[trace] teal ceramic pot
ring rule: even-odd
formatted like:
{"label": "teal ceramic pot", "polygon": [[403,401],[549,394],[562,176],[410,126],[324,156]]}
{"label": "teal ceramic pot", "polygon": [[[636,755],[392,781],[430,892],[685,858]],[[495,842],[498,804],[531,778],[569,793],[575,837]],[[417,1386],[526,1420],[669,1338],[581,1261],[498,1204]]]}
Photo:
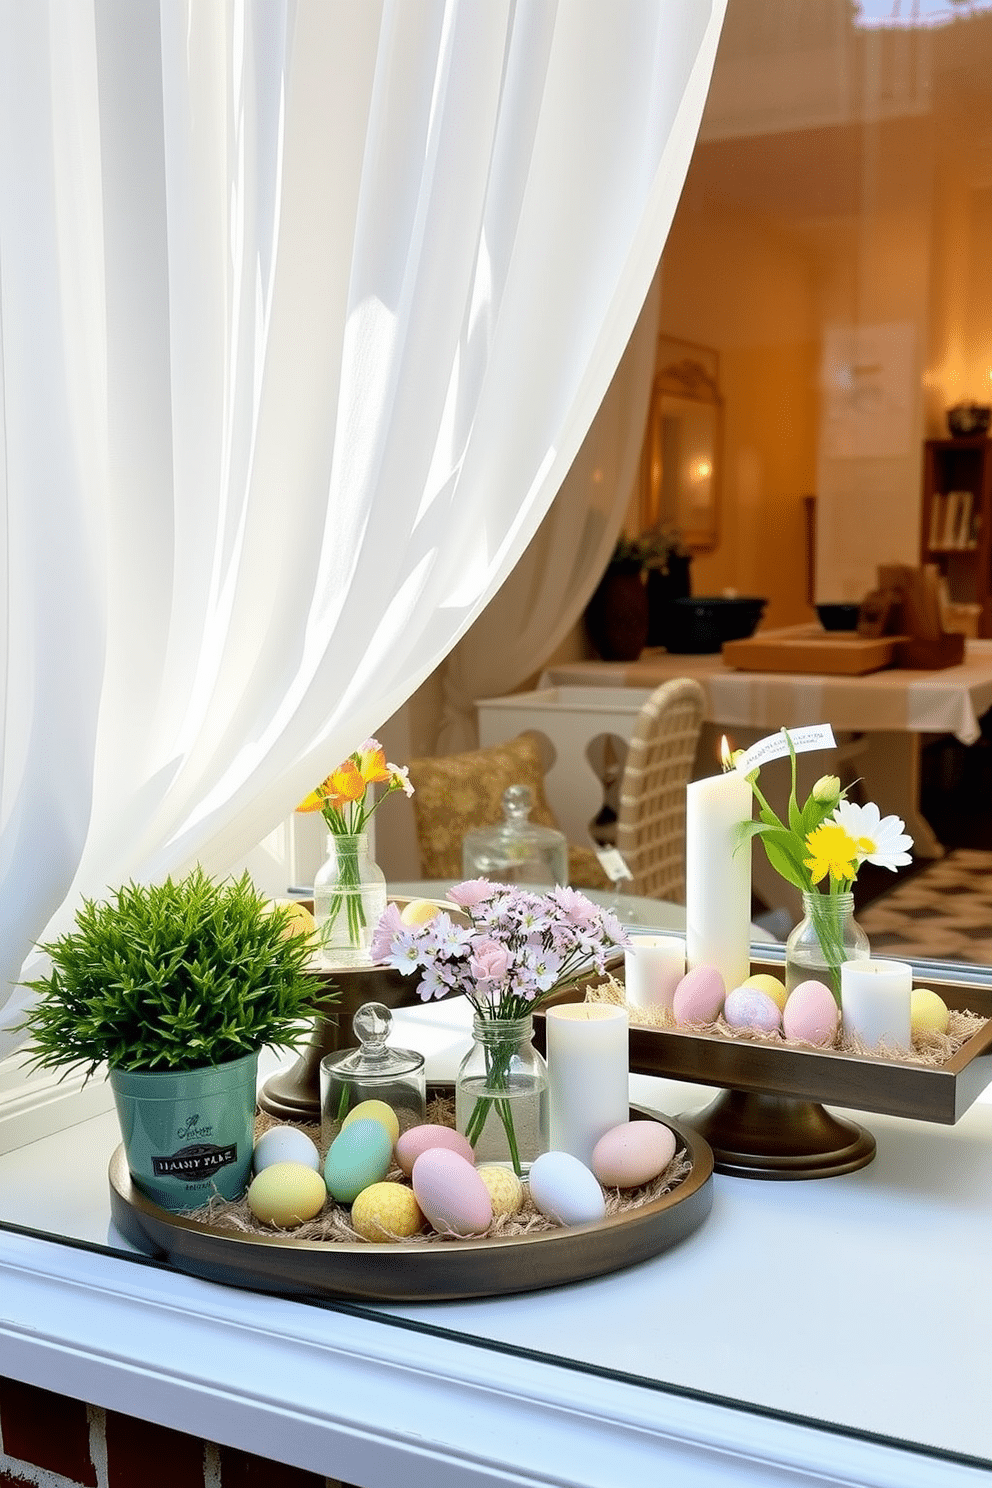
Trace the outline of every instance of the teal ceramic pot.
{"label": "teal ceramic pot", "polygon": [[216,1194],[231,1200],[241,1196],[249,1184],[252,1160],[257,1071],[257,1052],[228,1063],[187,1072],[109,1071],[131,1179],[150,1199],[173,1212],[197,1208]]}

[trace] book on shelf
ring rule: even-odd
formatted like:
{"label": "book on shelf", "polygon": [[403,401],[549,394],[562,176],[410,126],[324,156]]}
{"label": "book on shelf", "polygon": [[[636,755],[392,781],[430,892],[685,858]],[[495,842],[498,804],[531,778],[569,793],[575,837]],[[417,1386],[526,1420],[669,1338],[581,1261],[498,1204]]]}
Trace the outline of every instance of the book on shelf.
{"label": "book on shelf", "polygon": [[969,490],[934,494],[931,505],[928,541],[928,548],[937,551],[956,551],[973,549],[976,545],[980,514],[975,511],[974,493]]}

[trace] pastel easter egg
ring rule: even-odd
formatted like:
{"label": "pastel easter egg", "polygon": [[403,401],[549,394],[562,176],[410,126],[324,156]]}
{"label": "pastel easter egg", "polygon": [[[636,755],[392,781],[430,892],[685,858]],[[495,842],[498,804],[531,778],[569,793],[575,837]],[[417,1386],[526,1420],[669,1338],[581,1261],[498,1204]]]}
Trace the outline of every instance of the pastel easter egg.
{"label": "pastel easter egg", "polygon": [[438,1124],[428,1123],[409,1128],[400,1136],[395,1145],[395,1160],[406,1176],[411,1176],[416,1159],[424,1152],[433,1148],[443,1148],[455,1152],[474,1165],[474,1151],[466,1138],[452,1128]]}
{"label": "pastel easter egg", "polygon": [[601,1137],[593,1150],[591,1162],[592,1171],[599,1183],[608,1188],[629,1189],[649,1182],[663,1172],[675,1154],[676,1137],[669,1127],[657,1121],[637,1120],[614,1127]]}
{"label": "pastel easter egg", "polygon": [[743,985],[728,993],[724,1004],[723,1015],[728,1026],[737,1031],[750,1030],[764,1032],[773,1032],[780,1029],[782,1014],[776,1002],[759,987]]}
{"label": "pastel easter egg", "polygon": [[426,923],[432,919],[439,913],[443,906],[435,901],[420,899],[412,899],[406,903],[400,913],[400,919],[404,925],[412,927]]}
{"label": "pastel easter egg", "polygon": [[315,1217],[323,1207],[328,1193],[320,1173],[305,1165],[293,1162],[282,1162],[269,1165],[253,1179],[247,1193],[247,1204],[257,1220],[283,1228],[295,1227]]}
{"label": "pastel easter egg", "polygon": [[397,1116],[391,1107],[381,1100],[371,1099],[360,1102],[349,1111],[342,1122],[341,1131],[358,1120],[371,1119],[380,1121],[389,1134],[391,1143],[395,1143],[399,1134],[399,1124]]}
{"label": "pastel easter egg", "polygon": [[566,1152],[550,1151],[539,1155],[531,1165],[528,1182],[531,1200],[545,1217],[560,1225],[570,1226],[597,1222],[605,1217],[606,1209],[603,1191],[594,1173],[578,1159]]}
{"label": "pastel easter egg", "polygon": [[783,1032],[787,1038],[819,1046],[831,1046],[835,1041],[838,1023],[839,1011],[830,989],[822,982],[815,980],[807,980],[798,984],[791,992],[782,1016]]}
{"label": "pastel easter egg", "polygon": [[723,1007],[726,995],[726,987],[721,973],[714,967],[702,965],[694,968],[681,979],[674,993],[672,1008],[676,1026],[704,1025],[713,1023]]}
{"label": "pastel easter egg", "polygon": [[757,973],[746,978],[742,985],[746,987],[756,987],[768,995],[776,1004],[782,1012],[789,996],[784,982],[779,978],[773,975],[765,973]]}
{"label": "pastel easter egg", "polygon": [[473,1164],[459,1153],[448,1148],[434,1147],[422,1152],[414,1162],[412,1176],[413,1191],[420,1207],[432,1228],[440,1234],[462,1237],[483,1234],[493,1222],[493,1208],[489,1193]]}
{"label": "pastel easter egg", "polygon": [[913,1034],[928,1032],[945,1033],[948,1027],[950,1015],[948,1006],[940,996],[929,988],[913,988],[911,995],[911,1029]]}
{"label": "pastel easter egg", "polygon": [[358,1234],[370,1242],[385,1243],[400,1241],[418,1233],[424,1226],[424,1216],[412,1190],[397,1182],[377,1182],[362,1190],[355,1199],[351,1211],[351,1224]]}
{"label": "pastel easter egg", "polygon": [[320,1154],[314,1142],[300,1128],[289,1125],[275,1125],[266,1130],[255,1143],[253,1153],[253,1169],[257,1174],[275,1163],[290,1162],[300,1163],[319,1173],[321,1166]]}
{"label": "pastel easter egg", "polygon": [[349,1205],[363,1189],[384,1179],[391,1163],[393,1144],[384,1126],[377,1120],[365,1118],[356,1121],[339,1133],[328,1150],[324,1165],[324,1177],[328,1191],[337,1202]]}
{"label": "pastel easter egg", "polygon": [[508,1217],[518,1212],[523,1205],[524,1197],[523,1185],[518,1177],[511,1169],[495,1164],[486,1164],[478,1167],[476,1171],[488,1190],[492,1204],[494,1217]]}

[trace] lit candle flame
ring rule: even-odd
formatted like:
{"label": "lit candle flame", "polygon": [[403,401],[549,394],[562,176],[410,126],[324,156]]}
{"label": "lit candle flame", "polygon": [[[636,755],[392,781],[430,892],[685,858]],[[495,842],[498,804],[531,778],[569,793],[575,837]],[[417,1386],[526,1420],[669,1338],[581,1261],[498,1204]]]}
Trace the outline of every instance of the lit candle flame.
{"label": "lit candle flame", "polygon": [[724,735],[721,741],[720,756],[724,772],[729,772],[732,768],[732,758],[733,752],[726,735]]}

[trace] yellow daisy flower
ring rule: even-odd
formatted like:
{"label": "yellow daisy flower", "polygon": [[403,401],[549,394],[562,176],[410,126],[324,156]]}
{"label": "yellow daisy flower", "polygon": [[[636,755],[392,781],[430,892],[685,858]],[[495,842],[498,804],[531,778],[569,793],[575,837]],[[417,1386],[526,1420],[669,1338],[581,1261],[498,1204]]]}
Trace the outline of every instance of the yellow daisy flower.
{"label": "yellow daisy flower", "polygon": [[824,822],[806,837],[806,848],[810,855],[804,861],[811,874],[813,883],[819,883],[828,873],[838,880],[849,880],[856,877],[859,856],[857,844],[843,827],[833,822]]}

